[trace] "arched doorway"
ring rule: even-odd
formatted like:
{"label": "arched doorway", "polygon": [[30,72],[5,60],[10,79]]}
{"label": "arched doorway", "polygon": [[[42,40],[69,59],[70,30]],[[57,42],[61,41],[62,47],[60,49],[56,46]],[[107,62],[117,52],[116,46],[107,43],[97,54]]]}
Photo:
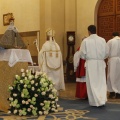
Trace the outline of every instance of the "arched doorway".
{"label": "arched doorway", "polygon": [[106,41],[107,41],[112,38],[112,32],[116,31],[120,32],[120,0],[101,0],[101,2],[98,9],[97,20],[98,31],[98,35],[106,39]]}

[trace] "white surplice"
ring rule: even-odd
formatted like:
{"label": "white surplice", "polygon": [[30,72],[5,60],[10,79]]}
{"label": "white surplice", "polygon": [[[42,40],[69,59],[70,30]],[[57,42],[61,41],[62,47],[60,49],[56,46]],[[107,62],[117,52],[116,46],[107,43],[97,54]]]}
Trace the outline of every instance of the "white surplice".
{"label": "white surplice", "polygon": [[48,41],[47,41],[43,44],[42,48],[39,53],[38,56],[38,61],[41,71],[46,73],[48,76],[49,77],[53,80],[53,83],[55,83],[55,88],[58,90],[65,90],[64,78],[63,67],[62,55],[60,49],[59,45],[54,41],[50,40]]}
{"label": "white surplice", "polygon": [[[75,73],[77,69],[77,68],[79,65],[79,59],[80,61],[79,55],[79,51],[76,51],[73,58],[74,71]],[[78,78],[77,76],[76,78],[76,82],[86,82],[86,77],[85,76]]]}
{"label": "white surplice", "polygon": [[107,83],[107,88],[109,92],[113,92],[118,93],[120,94],[120,37],[117,36],[115,37],[107,42],[107,43],[109,47],[109,55],[108,64],[108,68]]}
{"label": "white surplice", "polygon": [[108,47],[106,43],[105,39],[104,39],[100,37],[96,34],[91,34],[91,35],[83,40],[80,48],[81,48],[79,52],[81,58],[85,59],[86,61],[86,77],[87,91],[88,95],[89,103],[91,106],[98,106],[105,105],[105,104],[107,100],[107,92],[106,77],[105,73],[106,63],[104,61],[108,54]]}

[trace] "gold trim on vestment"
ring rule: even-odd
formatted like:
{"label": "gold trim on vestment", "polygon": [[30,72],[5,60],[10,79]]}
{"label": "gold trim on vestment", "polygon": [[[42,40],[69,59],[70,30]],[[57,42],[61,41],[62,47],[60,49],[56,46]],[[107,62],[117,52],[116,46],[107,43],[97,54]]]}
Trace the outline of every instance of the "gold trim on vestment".
{"label": "gold trim on vestment", "polygon": [[[45,54],[46,66],[51,69],[56,70],[60,69],[61,65],[57,68],[52,68],[48,66],[46,56],[46,52],[57,52],[58,54],[58,50],[51,50],[53,51],[49,50],[51,51],[45,51],[44,50]],[[59,49],[59,51],[60,51],[60,50]],[[52,57],[52,56],[51,55],[51,57]]]}

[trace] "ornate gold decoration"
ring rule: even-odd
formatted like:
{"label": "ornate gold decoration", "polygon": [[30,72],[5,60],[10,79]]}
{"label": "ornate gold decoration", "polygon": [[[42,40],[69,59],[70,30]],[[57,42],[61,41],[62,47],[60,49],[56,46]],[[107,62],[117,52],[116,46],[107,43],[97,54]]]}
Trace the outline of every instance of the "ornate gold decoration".
{"label": "ornate gold decoration", "polygon": [[86,110],[78,110],[72,109],[68,109],[63,112],[53,113],[46,116],[50,117],[50,118],[45,118],[45,120],[49,120],[51,117],[51,119],[52,120],[59,120],[57,119],[62,120],[64,120],[62,119],[67,120],[75,120],[81,118],[87,120],[97,120],[97,118],[85,117],[83,116],[90,111]]}
{"label": "ornate gold decoration", "polygon": [[70,56],[68,60],[70,62],[68,63],[73,63],[73,56]]}
{"label": "ornate gold decoration", "polygon": [[13,17],[13,13],[6,13],[8,14],[3,14],[3,23],[4,27],[5,25],[9,25],[11,17],[12,19]]}
{"label": "ornate gold decoration", "polygon": [[73,75],[74,71],[72,70],[71,69],[69,74],[72,75]]}

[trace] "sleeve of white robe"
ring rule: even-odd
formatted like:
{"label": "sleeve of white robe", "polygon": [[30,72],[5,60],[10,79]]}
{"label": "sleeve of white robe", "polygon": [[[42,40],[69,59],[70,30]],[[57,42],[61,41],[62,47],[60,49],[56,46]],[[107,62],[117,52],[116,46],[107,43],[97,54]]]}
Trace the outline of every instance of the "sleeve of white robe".
{"label": "sleeve of white robe", "polygon": [[77,51],[74,55],[73,61],[74,67],[74,71],[75,73],[79,64],[79,58],[80,60],[79,56],[79,52]]}
{"label": "sleeve of white robe", "polygon": [[79,52],[79,57],[83,59],[86,59],[86,43],[85,39],[84,39],[81,44]]}

